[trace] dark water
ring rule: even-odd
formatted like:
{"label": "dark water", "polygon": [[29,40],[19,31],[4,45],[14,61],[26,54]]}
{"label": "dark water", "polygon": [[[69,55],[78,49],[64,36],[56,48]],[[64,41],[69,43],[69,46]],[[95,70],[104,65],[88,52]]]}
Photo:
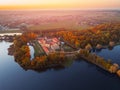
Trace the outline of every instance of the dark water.
{"label": "dark water", "polygon": [[104,57],[106,59],[110,59],[114,62],[118,63],[120,66],[120,45],[117,45],[119,46],[115,46],[112,50],[107,49],[103,49],[99,52],[96,52],[98,55]]}
{"label": "dark water", "polygon": [[[71,66],[64,69],[59,70],[55,70],[51,69],[44,72],[40,73],[30,70],[26,71],[21,68],[14,60],[13,56],[8,56],[7,53],[7,49],[11,43],[6,42],[2,41],[4,42],[0,42],[0,90],[120,90],[120,80],[116,75],[112,75],[101,69],[93,65],[81,60],[79,61],[75,61]],[[120,46],[116,46],[113,50],[109,51],[110,50],[105,49],[100,52],[97,52],[97,54],[106,58],[110,58],[114,61],[120,64]]]}

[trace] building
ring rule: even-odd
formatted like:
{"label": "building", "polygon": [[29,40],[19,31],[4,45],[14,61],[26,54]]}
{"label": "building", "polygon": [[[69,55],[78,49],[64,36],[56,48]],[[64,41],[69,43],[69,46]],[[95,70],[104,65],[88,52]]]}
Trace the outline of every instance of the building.
{"label": "building", "polygon": [[60,42],[56,37],[52,38],[49,38],[45,37],[43,38],[39,38],[38,41],[40,45],[41,45],[43,49],[46,53],[46,54],[50,54],[48,53],[53,52],[57,50],[58,49],[60,49],[60,44],[59,46]]}

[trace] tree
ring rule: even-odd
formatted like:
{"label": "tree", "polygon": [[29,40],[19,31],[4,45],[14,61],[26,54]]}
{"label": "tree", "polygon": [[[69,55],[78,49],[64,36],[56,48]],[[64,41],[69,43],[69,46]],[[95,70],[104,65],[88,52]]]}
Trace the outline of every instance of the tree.
{"label": "tree", "polygon": [[88,43],[85,47],[85,49],[90,51],[92,48],[93,47],[89,44]]}

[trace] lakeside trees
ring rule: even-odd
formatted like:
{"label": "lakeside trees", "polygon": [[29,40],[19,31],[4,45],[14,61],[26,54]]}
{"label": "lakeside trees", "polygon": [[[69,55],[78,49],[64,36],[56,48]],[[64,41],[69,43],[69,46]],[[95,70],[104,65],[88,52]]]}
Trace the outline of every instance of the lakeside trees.
{"label": "lakeside trees", "polygon": [[[120,36],[120,25],[116,24],[109,29],[107,29],[109,25],[105,25],[97,26],[91,29],[82,31],[58,31],[54,33],[52,31],[52,35],[59,37],[60,37],[65,41],[69,43],[72,47],[78,48],[82,48],[85,50],[80,50],[79,54],[76,55],[78,56],[79,58],[81,54],[82,55],[89,61],[102,67],[107,70],[111,70],[110,71],[113,72],[112,70],[114,70],[113,67],[111,69],[112,64],[111,64],[110,60],[107,61],[100,57],[93,54],[89,53],[89,49],[90,50],[94,47],[96,47],[101,48],[103,44],[104,45],[114,46],[115,43],[120,41],[119,34]],[[62,52],[58,53],[54,52],[55,53],[50,53],[48,56],[44,55],[39,56],[39,55],[34,58],[35,59],[30,60],[30,51],[28,46],[27,43],[33,41],[31,40],[35,40],[37,36],[37,32],[36,34],[31,32],[26,32],[21,36],[19,36],[15,38],[14,43],[14,55],[15,59],[21,66],[26,68],[27,69],[35,69],[44,68],[53,67],[57,65],[63,65],[63,63],[69,58]],[[51,33],[50,31],[49,33]],[[117,41],[116,39],[117,37]],[[111,37],[112,36],[114,37]]]}
{"label": "lakeside trees", "polygon": [[108,61],[101,57],[96,55],[97,54],[93,54],[88,51],[89,50],[81,49],[77,56],[81,56],[77,58],[81,58],[81,57],[89,62],[90,62],[108,71],[109,71],[111,66],[112,66],[112,64],[111,60],[108,60]]}
{"label": "lakeside trees", "polygon": [[46,55],[36,56],[34,59],[30,60],[30,50],[28,45],[27,44],[28,42],[32,42],[31,41],[36,39],[36,34],[29,32],[28,33],[24,33],[24,34],[15,38],[14,43],[12,48],[14,48],[14,53],[15,61],[19,63],[20,65],[21,66],[26,69],[37,69],[44,68],[53,67],[59,65],[63,65],[64,61],[67,59],[64,53],[60,52],[61,53],[55,53],[57,52],[52,53],[47,56]]}
{"label": "lakeside trees", "polygon": [[120,41],[120,37],[119,39],[120,33],[120,24],[118,23],[107,23],[109,24],[104,24],[96,26],[90,29],[86,30],[76,31],[78,30],[74,31],[76,30],[72,31],[61,31],[56,33],[57,35],[61,37],[68,42],[78,48],[84,48],[87,47],[85,46],[89,44],[93,47],[95,47],[98,45],[96,44],[103,45],[107,45],[111,42],[115,42],[115,43]]}

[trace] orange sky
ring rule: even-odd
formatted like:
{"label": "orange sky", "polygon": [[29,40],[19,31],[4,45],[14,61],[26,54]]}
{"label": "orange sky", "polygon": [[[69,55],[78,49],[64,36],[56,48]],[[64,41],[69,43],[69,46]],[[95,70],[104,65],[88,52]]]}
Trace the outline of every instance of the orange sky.
{"label": "orange sky", "polygon": [[120,0],[0,0],[0,9],[80,9],[95,8],[120,8]]}

